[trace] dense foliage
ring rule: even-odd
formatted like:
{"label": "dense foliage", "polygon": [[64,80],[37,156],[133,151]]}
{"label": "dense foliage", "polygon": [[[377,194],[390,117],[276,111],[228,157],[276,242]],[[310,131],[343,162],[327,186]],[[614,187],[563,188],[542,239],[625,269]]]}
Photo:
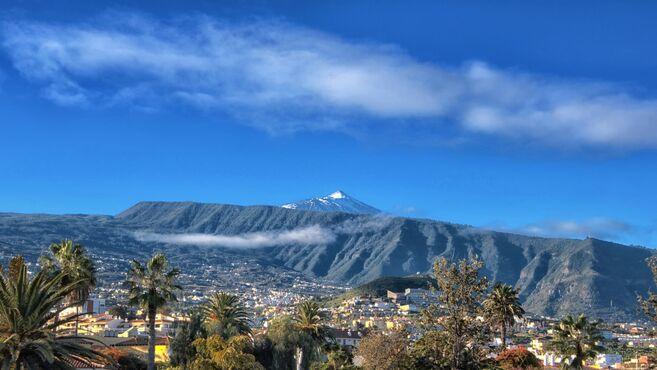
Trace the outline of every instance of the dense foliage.
{"label": "dense foliage", "polygon": [[191,363],[196,355],[196,349],[194,345],[195,340],[199,338],[204,338],[206,334],[203,324],[203,317],[199,314],[194,313],[190,317],[188,322],[182,325],[170,343],[170,349],[171,353],[170,360],[171,364],[175,366],[180,366],[184,368]]}
{"label": "dense foliage", "polygon": [[355,353],[355,355],[361,358],[363,370],[375,370],[380,369],[384,370],[401,369],[410,369],[412,362],[410,351],[411,343],[408,334],[405,330],[397,330],[389,333],[377,332],[370,333],[362,340]]}
{"label": "dense foliage", "polygon": [[180,271],[176,268],[171,268],[165,254],[157,253],[143,266],[139,261],[133,260],[128,275],[127,281],[129,285],[129,300],[130,304],[137,305],[145,309],[147,314],[148,328],[149,332],[148,345],[148,370],[155,370],[155,343],[156,337],[155,322],[157,311],[169,302],[176,301],[176,291],[183,289],[175,283]]}
{"label": "dense foliage", "polygon": [[227,340],[218,335],[212,335],[205,338],[200,338],[194,341],[194,346],[197,353],[189,368],[191,370],[245,370],[247,369],[256,370],[264,369],[263,365],[259,364],[253,354],[253,346],[250,338],[243,335],[234,336]]}
{"label": "dense foliage", "polygon": [[26,266],[21,258],[15,258],[10,264],[8,272],[0,274],[0,366],[4,369],[69,369],[71,361],[77,361],[83,364],[103,363],[106,359],[103,355],[78,343],[74,337],[57,334],[57,328],[75,320],[76,316],[60,318],[60,312],[72,305],[67,300],[78,288],[79,281],[74,280],[65,285],[61,283],[67,276],[61,272],[51,276],[49,271],[42,270],[35,274],[33,278],[29,278]]}
{"label": "dense foliage", "polygon": [[443,353],[447,355],[448,364],[451,369],[477,368],[486,357],[486,344],[489,338],[488,329],[483,321],[478,318],[484,315],[482,304],[488,285],[486,277],[480,276],[479,272],[483,265],[481,261],[475,259],[469,260],[462,260],[454,264],[443,258],[439,258],[434,265],[434,275],[439,293],[438,300],[439,304],[434,304],[423,312],[425,328],[426,332],[439,331],[433,335],[440,337],[443,346],[447,349]]}
{"label": "dense foliage", "polygon": [[573,369],[582,369],[584,365],[584,361],[595,357],[604,348],[599,344],[603,342],[603,338],[598,327],[599,323],[590,321],[583,315],[575,317],[568,315],[562,319],[554,330],[554,338],[552,344],[553,348],[559,353],[568,357],[572,356],[572,360],[567,363],[568,368]]}
{"label": "dense foliage", "polygon": [[518,348],[514,349],[507,349],[500,353],[496,358],[496,360],[501,368],[505,370],[530,369],[538,369],[542,368],[542,365],[538,358],[531,352],[524,348]]}
{"label": "dense foliage", "polygon": [[487,320],[494,327],[499,327],[502,344],[502,348],[506,347],[507,328],[514,325],[516,318],[522,318],[525,312],[520,303],[518,295],[518,291],[509,285],[498,283],[494,285],[490,294],[483,303],[484,308]]}
{"label": "dense foliage", "polygon": [[251,329],[249,315],[246,309],[239,301],[237,296],[223,292],[219,292],[212,295],[206,303],[202,307],[202,312],[206,320],[206,325],[209,332],[220,336],[225,339],[238,335],[251,335]]}

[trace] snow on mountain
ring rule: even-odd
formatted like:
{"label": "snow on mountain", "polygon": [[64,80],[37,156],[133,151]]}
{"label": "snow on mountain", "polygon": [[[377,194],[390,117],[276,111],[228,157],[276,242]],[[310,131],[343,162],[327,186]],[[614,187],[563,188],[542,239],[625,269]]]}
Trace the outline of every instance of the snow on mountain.
{"label": "snow on mountain", "polygon": [[339,190],[324,197],[313,198],[297,202],[282,205],[283,208],[328,212],[343,212],[361,214],[374,214],[381,213],[381,211],[358,200],[351,197],[342,191]]}

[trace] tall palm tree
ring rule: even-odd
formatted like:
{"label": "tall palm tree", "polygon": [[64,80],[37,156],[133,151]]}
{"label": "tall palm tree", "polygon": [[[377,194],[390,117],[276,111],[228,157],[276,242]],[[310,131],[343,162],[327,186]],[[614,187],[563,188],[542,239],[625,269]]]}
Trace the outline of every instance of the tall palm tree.
{"label": "tall palm tree", "polygon": [[569,364],[565,358],[563,362],[563,368],[568,369],[583,369],[583,363],[586,359],[593,358],[604,348],[599,345],[603,338],[598,327],[599,322],[590,322],[583,314],[576,317],[567,314],[560,322],[554,331],[554,338],[551,345],[563,356],[575,356]]}
{"label": "tall palm tree", "polygon": [[176,279],[180,273],[179,269],[170,267],[169,263],[165,255],[161,253],[156,253],[152,257],[144,266],[136,260],[132,261],[131,267],[128,273],[127,281],[129,285],[129,300],[130,304],[139,306],[146,310],[149,331],[148,348],[148,370],[155,370],[155,347],[156,335],[155,322],[157,310],[165,305],[169,302],[176,301],[176,291],[182,288],[176,284]]}
{"label": "tall palm tree", "polygon": [[106,363],[106,357],[99,353],[78,343],[75,337],[58,335],[57,328],[72,321],[73,317],[58,319],[58,314],[64,309],[71,306],[66,304],[67,298],[77,287],[77,281],[62,286],[61,282],[66,276],[62,273],[53,276],[47,271],[39,271],[30,281],[25,264],[15,258],[11,264],[10,272],[0,274],[0,368],[17,370],[28,369],[72,369],[74,361],[88,365],[94,363]]}
{"label": "tall palm tree", "polygon": [[525,312],[520,303],[518,296],[518,291],[509,285],[506,284],[496,283],[488,297],[484,300],[483,305],[489,322],[492,326],[500,329],[502,344],[502,348],[506,348],[507,327],[513,327],[516,318],[522,318]]}
{"label": "tall palm tree", "polygon": [[235,335],[251,335],[251,330],[249,316],[247,310],[239,301],[238,296],[222,292],[218,292],[211,296],[209,300],[202,307],[202,312],[205,317],[209,331],[220,336],[226,340]]}
{"label": "tall palm tree", "polygon": [[[313,301],[306,301],[299,304],[293,320],[297,329],[304,334],[310,339],[311,348],[318,348],[321,344],[325,343],[329,335],[328,329],[324,323],[324,319],[321,313],[319,305]],[[297,370],[301,370],[305,362],[303,345],[299,344],[297,348]]]}
{"label": "tall palm tree", "polygon": [[71,240],[64,240],[59,243],[53,243],[50,247],[50,254],[41,257],[40,262],[44,270],[48,271],[51,275],[62,273],[63,277],[61,281],[62,286],[66,286],[76,281],[75,288],[67,297],[67,303],[71,304],[75,303],[76,314],[75,317],[75,335],[78,336],[79,312],[79,304],[88,298],[92,289],[96,286],[97,282],[95,272],[95,266],[82,245],[75,243]]}

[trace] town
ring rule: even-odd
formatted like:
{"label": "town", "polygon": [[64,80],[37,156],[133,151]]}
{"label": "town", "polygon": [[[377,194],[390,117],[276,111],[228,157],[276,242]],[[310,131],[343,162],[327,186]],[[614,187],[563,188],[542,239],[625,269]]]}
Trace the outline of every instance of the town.
{"label": "town", "polygon": [[[123,284],[113,281],[107,287],[97,280],[96,272],[104,261],[95,262],[80,244],[66,240],[54,244],[38,263],[27,263],[19,256],[11,259],[3,272],[0,293],[5,309],[13,306],[11,295],[21,291],[43,290],[43,294],[61,298],[50,298],[42,325],[54,328],[54,342],[68,343],[70,354],[54,354],[64,364],[78,368],[132,369],[137,368],[190,369],[320,368],[335,369],[489,368],[494,365],[505,369],[558,368],[640,369],[654,367],[657,338],[654,323],[645,318],[639,322],[602,322],[582,315],[557,318],[538,316],[524,312],[514,289],[504,284],[491,285],[477,273],[482,264],[476,260],[451,263],[446,260],[436,261],[434,276],[379,279],[369,284],[370,290],[324,283],[295,274],[280,277],[268,285],[249,279],[253,271],[238,263],[227,266],[208,266],[209,271],[229,278],[216,285],[188,276],[172,265],[163,254],[156,254],[144,264],[134,260]],[[398,285],[412,281],[414,286],[396,291],[384,288],[392,280]],[[16,355],[19,361],[35,361],[28,349]],[[453,347],[470,354],[449,359]],[[41,279],[47,276],[63,287],[52,291],[52,283]],[[39,296],[29,295],[31,304],[37,304]],[[3,310],[0,320],[11,320]],[[19,306],[15,308],[23,313],[29,306]],[[179,286],[183,281],[194,288]]]}

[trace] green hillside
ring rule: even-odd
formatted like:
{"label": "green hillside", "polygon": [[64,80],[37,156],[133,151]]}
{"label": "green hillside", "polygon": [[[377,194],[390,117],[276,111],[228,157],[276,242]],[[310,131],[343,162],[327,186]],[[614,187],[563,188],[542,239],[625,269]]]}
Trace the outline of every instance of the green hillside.
{"label": "green hillside", "polygon": [[433,280],[431,277],[424,275],[415,275],[413,276],[397,277],[389,276],[378,278],[366,283],[353,288],[332,300],[331,303],[338,304],[347,299],[359,296],[381,297],[385,297],[388,290],[396,292],[402,292],[408,288],[416,289],[418,288],[429,289]]}

